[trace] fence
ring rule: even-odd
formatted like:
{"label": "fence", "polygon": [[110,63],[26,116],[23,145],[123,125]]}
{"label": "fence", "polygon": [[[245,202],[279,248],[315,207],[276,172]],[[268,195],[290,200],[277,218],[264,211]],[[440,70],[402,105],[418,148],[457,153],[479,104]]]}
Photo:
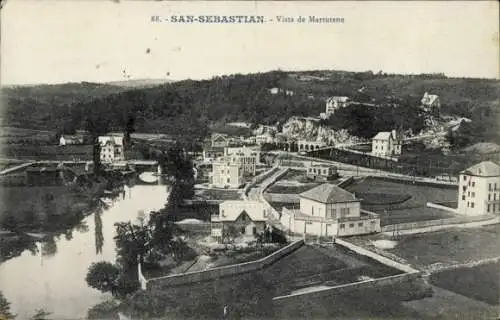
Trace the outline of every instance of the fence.
{"label": "fence", "polygon": [[422,221],[389,225],[383,226],[381,232],[394,232],[413,229],[424,228],[428,227],[449,226],[462,224],[476,222],[486,221],[495,218],[490,215],[488,216],[464,217],[457,217],[445,219]]}
{"label": "fence", "polygon": [[188,272],[183,274],[147,279],[147,289],[154,289],[158,288],[169,287],[214,280],[221,278],[250,272],[265,268],[280,259],[301,247],[305,242],[302,240],[298,240],[275,252],[259,260],[249,262],[226,266],[211,269],[197,272]]}

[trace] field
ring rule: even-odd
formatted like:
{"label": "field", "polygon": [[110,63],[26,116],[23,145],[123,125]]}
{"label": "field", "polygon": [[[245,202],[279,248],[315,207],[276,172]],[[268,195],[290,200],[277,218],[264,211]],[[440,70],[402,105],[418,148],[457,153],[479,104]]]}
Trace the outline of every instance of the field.
{"label": "field", "polygon": [[437,263],[449,264],[462,263],[476,260],[494,258],[500,256],[500,239],[498,235],[500,232],[500,225],[494,225],[475,228],[457,228],[422,234],[403,236],[399,238],[396,247],[387,251],[405,259],[411,264],[422,267]]}
{"label": "field", "polygon": [[482,301],[491,305],[500,305],[500,280],[499,276],[500,262],[490,263],[472,267],[467,267],[456,269],[446,270],[432,275],[430,279],[432,284],[476,300]]}
{"label": "field", "polygon": [[221,189],[196,189],[195,192],[195,200],[240,200],[241,198],[241,192],[237,190]]}
{"label": "field", "polygon": [[43,143],[49,143],[54,142],[55,132],[51,131],[26,129],[14,127],[2,126],[0,129],[0,145],[4,145],[12,143],[26,143],[30,142]]}
{"label": "field", "polygon": [[393,181],[388,181],[370,177],[363,180],[355,182],[347,187],[346,190],[353,192],[360,198],[366,200],[361,204],[364,209],[380,214],[382,226],[392,224],[421,221],[441,219],[453,217],[452,214],[442,210],[426,207],[426,202],[449,202],[456,201],[457,193],[456,188],[438,187],[414,184],[409,184]]}
{"label": "field", "polygon": [[[219,318],[224,305],[229,305],[233,314],[243,312],[246,319],[290,318],[280,310],[275,310],[271,298],[308,287],[324,284],[332,285],[356,281],[363,277],[378,277],[400,273],[398,271],[361,256],[353,254],[340,247],[323,248],[304,246],[265,269],[257,273],[244,274],[233,277],[224,278],[217,281],[200,282],[188,286],[174,287],[156,292],[150,292],[158,302],[158,307],[162,308],[161,304],[173,304],[178,303],[183,306],[180,316],[173,318]],[[356,314],[361,311],[373,314],[372,306],[367,302],[362,305],[353,305],[351,300],[348,311]],[[331,308],[336,304],[325,303],[324,308]],[[311,313],[310,316],[317,317],[319,313]]]}
{"label": "field", "polygon": [[285,175],[267,189],[266,190],[267,193],[288,194],[298,194],[306,191],[320,184],[318,183],[312,182],[305,177],[305,172],[298,170],[289,170]]}

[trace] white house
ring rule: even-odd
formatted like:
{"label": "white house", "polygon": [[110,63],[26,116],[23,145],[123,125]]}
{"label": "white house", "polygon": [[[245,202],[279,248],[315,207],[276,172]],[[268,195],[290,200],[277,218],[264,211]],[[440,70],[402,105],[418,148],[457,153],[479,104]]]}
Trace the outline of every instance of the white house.
{"label": "white house", "polygon": [[220,158],[213,162],[212,167],[212,172],[209,177],[210,184],[212,187],[223,188],[239,188],[243,183],[243,170],[241,166],[237,163],[228,162],[224,158]]}
{"label": "white house", "polygon": [[225,147],[229,146],[230,140],[228,136],[224,134],[217,133],[213,133],[211,137],[211,146],[214,147]]}
{"label": "white house", "polygon": [[300,194],[300,209],[296,210],[292,210],[284,208],[280,219],[281,223],[297,234],[332,237],[366,234],[380,232],[380,220],[378,215],[361,209],[360,206],[360,199],[356,198],[355,195],[335,185],[326,183]]}
{"label": "white house", "polygon": [[123,138],[122,136],[98,136],[98,140],[100,147],[100,158],[101,162],[106,163],[111,163],[115,161],[121,161],[125,159],[124,153]]}
{"label": "white house", "polygon": [[350,105],[350,101],[349,97],[343,96],[334,96],[326,99],[326,101],[325,116],[328,117],[333,114],[335,110],[346,107]]}
{"label": "white house", "polygon": [[256,167],[257,164],[260,163],[260,147],[248,147],[244,146],[242,147],[229,147],[224,149],[224,156],[228,162],[235,163],[239,164],[242,168],[244,173],[255,175]]}
{"label": "white house", "polygon": [[439,111],[441,105],[440,102],[439,95],[429,94],[426,92],[421,100],[422,108],[426,111]]}
{"label": "white house", "polygon": [[231,233],[236,233],[235,236],[239,236],[241,235],[253,237],[264,232],[265,227],[268,214],[261,202],[256,201],[236,200],[232,200],[230,201],[225,201],[219,205],[219,214],[211,216],[211,235],[219,240],[223,238],[225,231]]}
{"label": "white house", "polygon": [[401,150],[402,140],[397,134],[395,129],[390,132],[380,132],[372,138],[372,154],[376,156],[394,156],[401,155]]}
{"label": "white house", "polygon": [[260,145],[264,143],[273,143],[274,141],[274,134],[270,132],[264,132],[266,133],[259,134],[255,136],[255,142]]}
{"label": "white house", "polygon": [[66,138],[65,140],[64,136],[61,135],[60,139],[59,140],[59,145],[61,146],[65,146],[66,144]]}
{"label": "white house", "polygon": [[484,161],[469,168],[461,172],[459,178],[458,207],[458,213],[469,216],[475,216],[487,214],[500,214],[500,166],[494,162],[488,161]]}

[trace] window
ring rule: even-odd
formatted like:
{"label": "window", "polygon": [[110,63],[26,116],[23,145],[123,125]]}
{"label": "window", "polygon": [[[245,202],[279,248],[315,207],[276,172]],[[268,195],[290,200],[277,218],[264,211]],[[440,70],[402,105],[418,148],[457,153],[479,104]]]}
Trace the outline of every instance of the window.
{"label": "window", "polygon": [[470,207],[470,203],[468,201],[467,203],[467,207]]}
{"label": "window", "polygon": [[340,224],[340,229],[345,229],[345,224]]}
{"label": "window", "polygon": [[471,202],[471,208],[474,208],[474,202]]}
{"label": "window", "polygon": [[359,224],[358,222],[358,227],[363,227],[363,223],[361,221]]}
{"label": "window", "polygon": [[493,184],[489,183],[489,191],[492,191],[492,185]]}
{"label": "window", "polygon": [[470,193],[471,194],[469,190],[467,195],[470,197]]}
{"label": "window", "polygon": [[246,215],[242,215],[242,221],[246,221]]}
{"label": "window", "polygon": [[227,183],[230,183],[230,178],[227,178]]}
{"label": "window", "polygon": [[466,200],[464,199],[466,198],[464,194],[462,197],[462,200]]}
{"label": "window", "polygon": [[489,193],[488,196],[488,201],[491,201],[491,193]]}
{"label": "window", "polygon": [[311,215],[314,216],[314,206],[312,206],[311,209]]}
{"label": "window", "polygon": [[494,189],[497,190],[497,183],[494,183]]}
{"label": "window", "polygon": [[475,181],[472,182],[472,187],[476,186],[475,185]]}
{"label": "window", "polygon": [[463,178],[464,182],[465,181],[467,180],[467,176],[464,175]]}
{"label": "window", "polygon": [[472,192],[472,197],[475,197],[475,192]]}
{"label": "window", "polygon": [[490,212],[491,206],[489,203],[487,206],[487,212]]}
{"label": "window", "polygon": [[245,227],[241,227],[241,231],[240,229],[241,233],[243,233],[244,235],[245,231]]}
{"label": "window", "polygon": [[349,228],[353,228],[354,227],[354,223],[350,223],[349,226]]}
{"label": "window", "polygon": [[377,222],[375,221],[370,221],[371,224],[375,224]]}

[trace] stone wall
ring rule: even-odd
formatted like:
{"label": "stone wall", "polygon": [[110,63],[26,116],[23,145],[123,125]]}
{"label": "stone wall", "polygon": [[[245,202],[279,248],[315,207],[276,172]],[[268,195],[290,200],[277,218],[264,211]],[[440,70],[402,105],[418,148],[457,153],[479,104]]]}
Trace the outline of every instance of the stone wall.
{"label": "stone wall", "polygon": [[305,242],[302,240],[298,240],[275,252],[259,260],[249,262],[226,266],[215,268],[197,272],[188,272],[183,274],[147,279],[147,289],[160,289],[166,287],[178,286],[193,283],[216,280],[223,277],[227,277],[255,271],[266,267],[301,247]]}

